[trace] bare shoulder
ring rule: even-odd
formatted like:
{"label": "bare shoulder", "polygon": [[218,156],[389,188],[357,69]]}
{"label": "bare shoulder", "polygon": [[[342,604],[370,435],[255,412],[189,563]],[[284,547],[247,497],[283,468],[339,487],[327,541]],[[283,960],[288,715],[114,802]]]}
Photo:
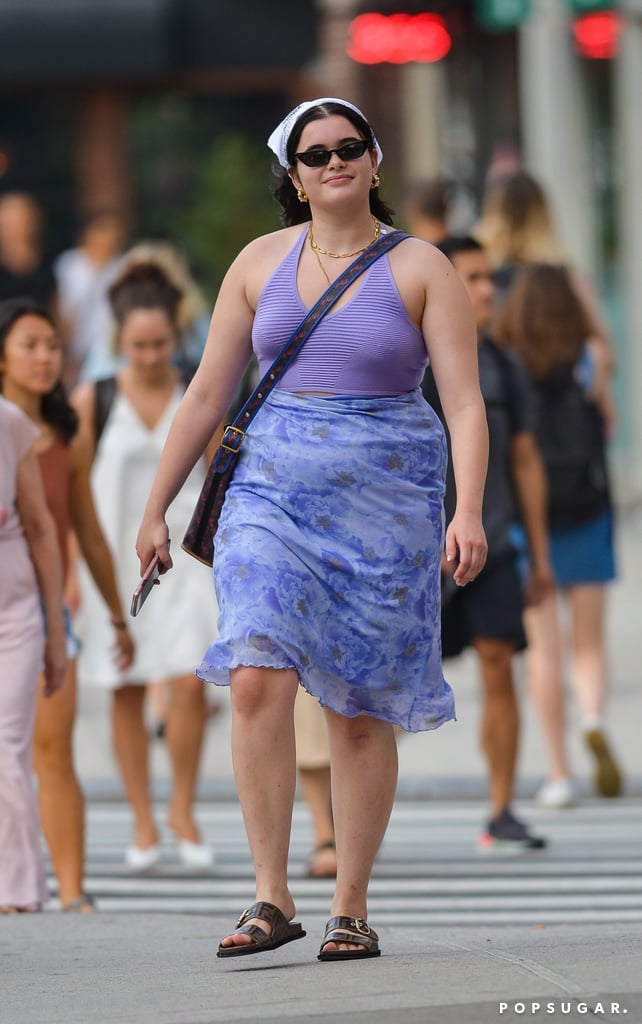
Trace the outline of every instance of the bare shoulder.
{"label": "bare shoulder", "polygon": [[439,278],[450,275],[455,276],[456,272],[448,259],[436,246],[410,235],[389,253],[390,264],[394,274],[397,270],[405,275],[409,274],[412,279],[422,280],[427,285],[433,277]]}
{"label": "bare shoulder", "polygon": [[92,417],[95,401],[95,387],[94,383],[89,381],[78,384],[72,391],[70,397],[70,401],[82,421]]}
{"label": "bare shoulder", "polygon": [[237,258],[233,267],[244,281],[246,293],[251,305],[255,308],[262,290],[270,277],[292,249],[307,226],[303,224],[298,224],[256,238],[246,245]]}
{"label": "bare shoulder", "polygon": [[303,231],[307,229],[307,224],[299,224],[280,229],[257,237],[248,243],[240,253],[238,259],[255,259],[259,256],[267,257],[271,254],[287,253],[292,247]]}
{"label": "bare shoulder", "polygon": [[453,266],[443,253],[432,244],[411,236],[405,239],[388,254],[392,275],[409,317],[418,327],[421,323],[430,296],[443,296],[450,291],[448,284],[456,281],[455,288],[460,284],[459,279]]}

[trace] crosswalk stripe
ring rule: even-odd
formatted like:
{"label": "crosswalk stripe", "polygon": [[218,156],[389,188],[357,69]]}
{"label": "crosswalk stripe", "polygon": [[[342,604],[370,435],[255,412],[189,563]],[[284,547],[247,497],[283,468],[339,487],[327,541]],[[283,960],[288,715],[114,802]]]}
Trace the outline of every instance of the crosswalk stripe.
{"label": "crosswalk stripe", "polygon": [[[520,924],[539,926],[557,923],[642,921],[642,818],[637,800],[625,799],[611,802],[590,803],[560,814],[529,807],[526,815],[534,831],[550,836],[551,844],[546,850],[499,856],[480,853],[475,844],[483,822],[484,808],[478,801],[446,802],[407,800],[397,802],[369,890],[369,916],[386,926],[418,926]],[[199,802],[195,812],[206,838],[216,848],[217,862],[210,873],[194,874],[179,864],[171,842],[163,842],[163,862],[153,874],[131,875],[123,863],[123,851],[130,838],[131,814],[125,803],[114,801],[90,802],[87,813],[87,891],[96,896],[102,912],[146,912],[236,916],[252,897],[253,873],[238,803],[231,801]],[[291,883],[299,917],[326,919],[333,882],[305,878],[305,863],[311,847],[310,825],[305,807],[296,802],[291,845]],[[56,883],[50,872],[50,889],[55,893]]]}

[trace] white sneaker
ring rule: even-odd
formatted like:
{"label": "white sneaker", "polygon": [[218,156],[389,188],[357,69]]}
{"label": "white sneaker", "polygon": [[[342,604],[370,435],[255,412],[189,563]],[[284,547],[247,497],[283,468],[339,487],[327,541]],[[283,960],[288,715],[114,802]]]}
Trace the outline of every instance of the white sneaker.
{"label": "white sneaker", "polygon": [[536,799],[541,806],[549,808],[563,808],[572,806],[575,804],[577,797],[575,785],[570,778],[565,778],[547,781],[540,789],[537,794]]}
{"label": "white sneaker", "polygon": [[204,869],[213,867],[215,862],[215,854],[213,849],[209,846],[205,844],[192,842],[184,839],[180,839],[177,844],[179,860],[185,867],[193,869]]}
{"label": "white sneaker", "polygon": [[138,872],[142,872],[151,870],[159,865],[161,858],[161,851],[159,845],[155,845],[145,848],[141,848],[131,844],[125,851],[125,863],[130,870]]}

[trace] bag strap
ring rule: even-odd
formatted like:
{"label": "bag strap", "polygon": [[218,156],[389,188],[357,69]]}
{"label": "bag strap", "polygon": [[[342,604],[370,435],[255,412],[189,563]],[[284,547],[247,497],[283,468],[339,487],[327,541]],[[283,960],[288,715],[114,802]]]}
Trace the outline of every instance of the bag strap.
{"label": "bag strap", "polygon": [[105,427],[112,406],[115,399],[117,388],[117,384],[115,376],[111,376],[106,378],[102,378],[96,381],[94,387],[94,438],[95,446],[97,447]]}
{"label": "bag strap", "polygon": [[215,455],[213,464],[217,471],[223,472],[240,449],[245,436],[245,430],[271,391],[298,354],[305,342],[324,315],[353,282],[382,255],[410,236],[399,230],[393,230],[382,235],[371,245],[331,284],[307,313],[303,320],[286,342],[269,368],[243,406],[233,422],[225,427],[220,446]]}

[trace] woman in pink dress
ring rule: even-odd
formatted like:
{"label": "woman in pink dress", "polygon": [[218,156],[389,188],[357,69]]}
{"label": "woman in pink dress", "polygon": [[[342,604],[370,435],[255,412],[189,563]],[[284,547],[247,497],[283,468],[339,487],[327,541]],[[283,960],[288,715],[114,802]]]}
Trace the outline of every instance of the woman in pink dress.
{"label": "woman in pink dress", "polygon": [[62,571],[53,519],[48,511],[34,447],[38,431],[20,409],[0,397],[0,779],[0,913],[40,910],[47,897],[36,800],[32,783],[31,756],[39,674],[44,661],[44,695],[51,696],[63,683],[66,665],[66,646],[62,607]]}
{"label": "woman in pink dress", "polygon": [[[89,462],[82,438],[76,433],[77,419],[61,384],[63,357],[62,345],[48,312],[33,299],[13,299],[0,306],[0,391],[25,413],[38,432],[35,447],[48,507],[55,523],[58,546],[65,574],[70,530],[74,532],[81,551],[97,583],[111,617],[113,657],[125,668],[133,659],[133,642],[127,627],[109,550],[97,518],[89,481]],[[93,900],[84,891],[84,800],[73,762],[73,729],[76,707],[76,691],[74,637],[68,637],[70,658],[64,688],[51,701],[38,700],[34,737],[34,766],[36,770],[42,827],[57,880],[60,905],[65,911],[91,912]]]}

